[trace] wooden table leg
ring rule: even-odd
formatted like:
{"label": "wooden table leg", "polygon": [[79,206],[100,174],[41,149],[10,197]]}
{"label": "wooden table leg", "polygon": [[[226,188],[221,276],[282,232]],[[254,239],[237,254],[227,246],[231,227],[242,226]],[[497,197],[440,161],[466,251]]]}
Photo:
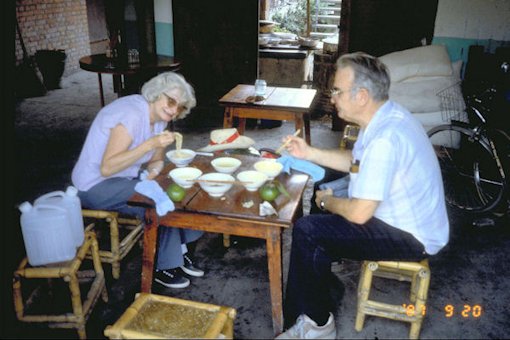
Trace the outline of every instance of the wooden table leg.
{"label": "wooden table leg", "polygon": [[105,106],[105,102],[103,89],[102,78],[101,73],[98,73],[99,90],[100,96],[101,106],[103,107]]}
{"label": "wooden table leg", "polygon": [[309,114],[305,114],[303,118],[304,122],[305,132],[305,137],[308,144],[311,145],[311,139],[310,120],[310,116]]}
{"label": "wooden table leg", "polygon": [[144,232],[143,246],[142,265],[141,288],[141,292],[151,293],[153,276],[155,252],[156,252],[157,234],[159,222],[155,209],[147,209],[146,214],[146,220]]}
{"label": "wooden table leg", "polygon": [[304,122],[303,118],[297,115],[296,116],[294,119],[295,125],[295,129],[296,131],[300,129],[301,131],[299,138],[300,137],[304,138],[308,143],[308,139],[309,139],[306,133],[306,131],[304,127]]}
{"label": "wooden table leg", "polygon": [[233,125],[233,109],[230,107],[225,107],[224,114],[223,128],[231,128]]}
{"label": "wooden table leg", "polygon": [[238,117],[238,125],[237,129],[240,135],[244,135],[246,124],[246,118],[244,118]]}
{"label": "wooden table leg", "polygon": [[282,271],[281,236],[281,229],[275,228],[268,231],[266,241],[269,279],[272,311],[273,328],[275,336],[279,334],[283,331],[283,314]]}

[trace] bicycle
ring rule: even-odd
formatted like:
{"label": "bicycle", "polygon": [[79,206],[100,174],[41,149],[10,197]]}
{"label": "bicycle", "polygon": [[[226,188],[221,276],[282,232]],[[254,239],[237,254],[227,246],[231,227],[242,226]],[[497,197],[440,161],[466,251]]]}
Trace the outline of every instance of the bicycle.
{"label": "bicycle", "polygon": [[[468,97],[465,106],[460,88],[457,84],[438,92],[442,105],[443,119],[447,119],[450,123],[434,127],[428,131],[428,135],[434,146],[440,164],[444,185],[446,202],[451,206],[472,213],[488,213],[501,216],[510,210],[510,206],[507,177],[510,172],[509,162],[510,156],[510,138],[509,134],[490,120],[496,117],[497,112],[491,112],[490,106],[498,92],[496,85],[490,86],[480,94]],[[503,72],[508,73],[508,63],[504,63],[501,67]]]}

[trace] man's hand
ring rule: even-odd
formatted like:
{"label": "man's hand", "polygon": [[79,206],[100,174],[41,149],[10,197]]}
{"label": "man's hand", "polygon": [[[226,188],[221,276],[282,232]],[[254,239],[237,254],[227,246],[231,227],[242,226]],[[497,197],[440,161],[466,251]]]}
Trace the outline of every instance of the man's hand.
{"label": "man's hand", "polygon": [[322,200],[325,204],[328,198],[333,196],[333,192],[332,189],[329,188],[325,190],[320,190],[316,191],[316,197],[315,202],[318,207],[322,209],[320,204]]}

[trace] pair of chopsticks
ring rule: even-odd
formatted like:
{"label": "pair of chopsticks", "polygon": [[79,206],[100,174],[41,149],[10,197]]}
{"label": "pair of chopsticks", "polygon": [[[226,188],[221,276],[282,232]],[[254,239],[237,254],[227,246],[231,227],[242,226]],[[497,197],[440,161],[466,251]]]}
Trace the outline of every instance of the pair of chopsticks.
{"label": "pair of chopsticks", "polygon": [[217,183],[220,184],[251,184],[254,182],[242,181],[236,180],[232,181],[224,180],[217,180],[199,179],[194,179],[196,180],[191,180],[189,181],[196,182]]}
{"label": "pair of chopsticks", "polygon": [[[275,153],[280,154],[281,151],[290,143],[291,139],[290,138],[282,144],[275,152]],[[301,129],[299,129],[292,135],[295,137],[299,135],[301,131]]]}

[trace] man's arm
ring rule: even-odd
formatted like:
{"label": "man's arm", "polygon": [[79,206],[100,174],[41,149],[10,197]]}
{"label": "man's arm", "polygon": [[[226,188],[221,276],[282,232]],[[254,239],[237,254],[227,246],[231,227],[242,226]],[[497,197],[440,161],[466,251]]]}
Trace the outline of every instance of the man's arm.
{"label": "man's arm", "polygon": [[351,222],[358,224],[363,224],[373,217],[376,210],[380,202],[374,200],[341,198],[332,196],[331,188],[326,190],[319,190],[316,194],[316,202],[317,206],[321,207],[321,201],[323,209],[342,216]]}

